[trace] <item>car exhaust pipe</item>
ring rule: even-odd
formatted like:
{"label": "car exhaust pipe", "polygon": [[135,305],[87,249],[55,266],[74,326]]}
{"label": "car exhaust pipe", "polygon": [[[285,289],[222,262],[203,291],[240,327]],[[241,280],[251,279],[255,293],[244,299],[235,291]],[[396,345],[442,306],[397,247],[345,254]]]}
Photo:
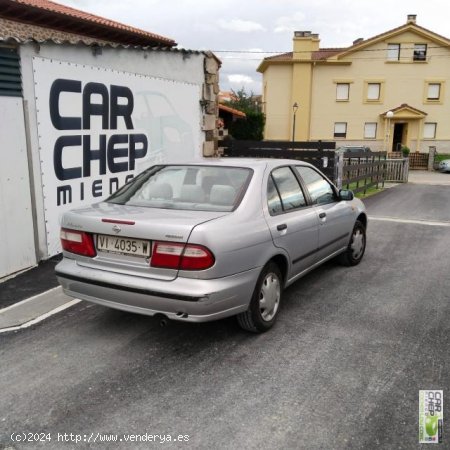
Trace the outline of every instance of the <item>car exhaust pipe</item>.
{"label": "car exhaust pipe", "polygon": [[159,324],[162,328],[167,326],[169,321],[169,319],[163,314],[159,313],[155,315],[154,318],[159,321]]}

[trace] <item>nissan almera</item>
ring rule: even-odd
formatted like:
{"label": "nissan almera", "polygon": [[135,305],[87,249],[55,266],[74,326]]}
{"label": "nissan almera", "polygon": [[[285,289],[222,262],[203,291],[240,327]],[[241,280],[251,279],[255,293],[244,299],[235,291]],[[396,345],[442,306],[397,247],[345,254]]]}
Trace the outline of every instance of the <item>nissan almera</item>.
{"label": "nissan almera", "polygon": [[310,164],[294,160],[227,158],[184,164],[163,164],[150,167],[105,200],[94,205],[65,213],[62,218],[61,239],[64,259],[56,266],[56,273],[65,293],[71,296],[117,309],[187,322],[202,322],[236,316],[241,327],[252,332],[263,332],[272,327],[279,313],[284,289],[324,262],[335,257],[348,266],[355,266],[362,260],[366,245],[367,217],[363,203],[347,190],[339,190],[318,170]]}

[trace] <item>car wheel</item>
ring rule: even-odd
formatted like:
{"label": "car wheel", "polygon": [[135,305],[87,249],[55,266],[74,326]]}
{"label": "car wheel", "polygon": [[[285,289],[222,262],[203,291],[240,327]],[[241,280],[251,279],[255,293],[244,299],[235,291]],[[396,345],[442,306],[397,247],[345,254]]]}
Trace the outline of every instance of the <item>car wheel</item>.
{"label": "car wheel", "polygon": [[360,263],[363,257],[365,251],[366,243],[366,232],[365,227],[361,221],[357,220],[353,229],[352,236],[349,244],[345,252],[342,253],[338,258],[340,263],[346,266],[354,266]]}
{"label": "car wheel", "polygon": [[278,266],[274,263],[270,261],[263,269],[258,279],[248,310],[238,315],[237,318],[239,325],[245,330],[257,333],[265,332],[271,328],[275,322],[280,308],[283,287],[282,276]]}

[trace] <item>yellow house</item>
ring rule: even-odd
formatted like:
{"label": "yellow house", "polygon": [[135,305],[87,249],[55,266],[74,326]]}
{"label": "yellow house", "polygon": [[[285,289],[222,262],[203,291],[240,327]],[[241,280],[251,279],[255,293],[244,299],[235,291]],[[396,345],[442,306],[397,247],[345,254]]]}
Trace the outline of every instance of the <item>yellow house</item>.
{"label": "yellow house", "polygon": [[416,15],[408,15],[406,24],[366,40],[358,38],[349,48],[320,48],[319,36],[308,31],[295,31],[293,41],[293,52],[265,58],[257,68],[263,75],[263,98],[266,116],[265,140],[336,140],[337,145],[366,145],[377,151],[384,150],[393,151],[406,144],[412,151],[428,152],[430,145],[443,152],[450,150],[450,48],[450,40],[416,24]]}

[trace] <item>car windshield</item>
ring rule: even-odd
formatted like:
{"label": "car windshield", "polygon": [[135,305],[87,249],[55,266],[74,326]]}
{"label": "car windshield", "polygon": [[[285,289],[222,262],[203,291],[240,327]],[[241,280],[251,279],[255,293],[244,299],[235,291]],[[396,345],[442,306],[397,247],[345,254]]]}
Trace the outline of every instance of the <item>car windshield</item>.
{"label": "car windshield", "polygon": [[151,167],[139,175],[129,183],[124,186],[106,200],[108,203],[156,208],[184,210],[219,211],[226,212],[234,210],[241,200],[252,175],[252,170],[247,168],[221,166],[193,165],[160,165]]}

